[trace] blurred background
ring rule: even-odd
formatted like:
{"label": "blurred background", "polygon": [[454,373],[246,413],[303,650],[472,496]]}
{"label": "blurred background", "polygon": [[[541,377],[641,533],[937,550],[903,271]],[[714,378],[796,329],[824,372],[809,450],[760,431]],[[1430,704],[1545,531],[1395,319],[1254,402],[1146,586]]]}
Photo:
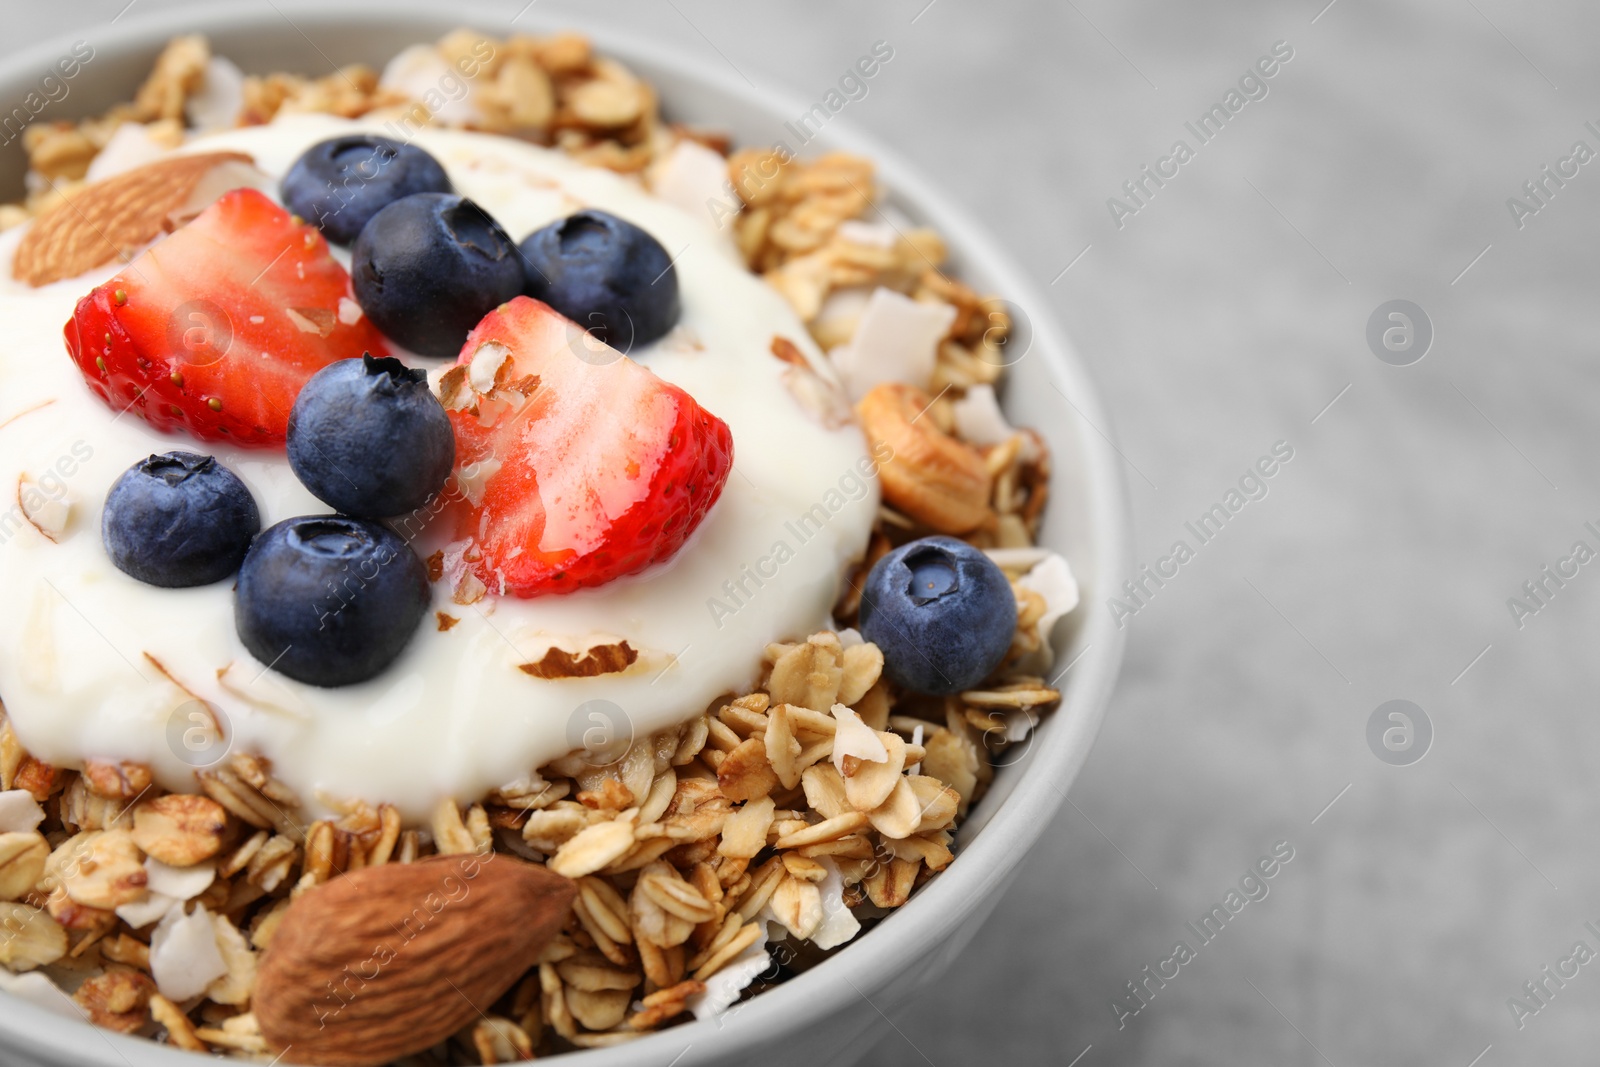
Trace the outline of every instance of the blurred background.
{"label": "blurred background", "polygon": [[[965,0],[750,5],[714,0],[505,0],[505,21],[527,29],[569,12],[678,45],[684,53],[814,100],[879,39],[895,57],[840,119],[894,146],[995,231],[1042,287],[1108,396],[1134,508],[1137,561],[1153,566],[1234,488],[1247,503],[1130,615],[1127,665],[1098,744],[1056,823],[959,967],[892,1023],[870,1061],[890,1067],[996,1062],[1102,1065],[1531,1064],[1584,1062],[1600,1029],[1600,965],[1562,964],[1580,940],[1600,952],[1600,862],[1595,862],[1596,636],[1600,571],[1573,556],[1576,541],[1600,552],[1600,504],[1593,467],[1600,372],[1591,355],[1600,317],[1592,292],[1600,262],[1600,71],[1587,52],[1600,32],[1600,7],[1575,0],[1236,0],[1071,0],[978,4]],[[178,5],[156,0],[86,0],[8,10],[10,46]],[[1292,854],[1210,942],[1190,931],[1273,849]],[[1128,984],[1160,971],[1180,939],[1195,951],[1176,977],[1132,1000]],[[1293,450],[1270,478],[1240,482],[1273,448]],[[1577,970],[1558,987],[1543,968]]]}

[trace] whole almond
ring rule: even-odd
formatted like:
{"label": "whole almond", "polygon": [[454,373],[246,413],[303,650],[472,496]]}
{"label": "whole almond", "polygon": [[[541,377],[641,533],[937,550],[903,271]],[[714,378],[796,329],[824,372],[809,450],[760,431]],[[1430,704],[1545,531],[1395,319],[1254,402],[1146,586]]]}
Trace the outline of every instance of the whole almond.
{"label": "whole almond", "polygon": [[481,1017],[531,967],[565,922],[576,894],[576,884],[546,869],[502,855],[467,854],[361,869],[304,893],[290,906],[263,956],[253,1004],[264,1037],[295,1062],[323,1067],[374,1067],[434,1046]]}
{"label": "whole almond", "polygon": [[79,188],[35,220],[19,244],[13,263],[13,277],[36,287],[78,275],[118,258],[128,261],[139,248],[169,228],[171,213],[183,209],[204,178],[215,168],[230,163],[252,163],[251,157],[234,151],[168,157]]}
{"label": "whole almond", "polygon": [[938,532],[952,534],[968,533],[990,517],[991,477],[979,451],[941,430],[931,418],[921,418],[932,402],[919,388],[899,383],[883,383],[873,388],[857,405],[857,413],[875,457],[888,453],[879,470],[885,502]]}

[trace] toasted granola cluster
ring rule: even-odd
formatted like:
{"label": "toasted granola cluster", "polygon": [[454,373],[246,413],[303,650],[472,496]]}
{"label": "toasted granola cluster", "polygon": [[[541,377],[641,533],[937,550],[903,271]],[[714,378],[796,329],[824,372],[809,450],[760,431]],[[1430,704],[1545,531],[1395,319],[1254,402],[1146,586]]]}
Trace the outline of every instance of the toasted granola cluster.
{"label": "toasted granola cluster", "polygon": [[1007,362],[1003,351],[1012,327],[1011,315],[1000,298],[983,296],[942,271],[948,252],[939,234],[927,228],[897,228],[879,211],[875,169],[871,161],[844,153],[830,153],[808,162],[779,149],[741,149],[729,157],[729,177],[744,206],[735,223],[738,244],[748,264],[786,297],[821,346],[828,350],[851,339],[856,320],[851,314],[833,314],[828,299],[841,291],[889,288],[921,302],[951,305],[958,312],[941,346],[932,386],[937,389],[995,383]]}
{"label": "toasted granola cluster", "polygon": [[[164,793],[147,766],[89,760],[79,771],[49,766],[25,752],[0,709],[0,967],[23,980],[48,977],[93,1023],[193,1050],[268,1062],[275,1054],[251,1011],[259,963],[292,902],[344,873],[447,854],[512,854],[575,880],[579,892],[566,926],[500,1002],[449,1041],[405,1062],[422,1065],[503,1063],[630,1040],[704,1009],[714,1011],[790,977],[907,901],[917,886],[952,863],[955,828],[1059,694],[1040,678],[1057,609],[1029,578],[1051,467],[1040,435],[1006,426],[992,400],[1012,322],[1004,306],[944,274],[945,245],[934,231],[879,222],[872,163],[837,153],[807,162],[757,148],[728,157],[728,180],[740,199],[734,237],[748,264],[786,297],[824,349],[850,343],[860,311],[840,295],[886,288],[917,302],[954,308],[928,387],[882,382],[847,412],[889,457],[880,470],[885,499],[867,551],[834,612],[840,629],[767,648],[760,687],[721,699],[679,727],[634,741],[608,759],[574,752],[485,797],[442,800],[426,825],[408,825],[393,806],[321,796],[316,818],[262,760],[244,752],[197,774],[194,792]],[[460,30],[433,46],[447,64],[475,57],[476,128],[556,146],[589,163],[640,174],[686,137],[727,154],[725,141],[662,124],[654,89],[574,35],[497,40]],[[931,533],[951,533],[991,552],[1010,580],[1019,610],[1010,653],[981,688],[942,698],[900,692],[882,675],[883,654],[852,631],[865,572],[891,548]],[[27,204],[0,208],[0,224],[21,222],[76,186],[119,125],[135,121],[175,146],[211,56],[203,37],[173,40],[134,101],[95,119],[30,128],[25,142],[37,189]],[[433,109],[381,84],[377,72],[354,66],[315,80],[284,73],[244,79],[239,123],[262,123],[287,110],[434,119]],[[805,361],[775,342],[774,355],[798,366]]]}
{"label": "toasted granola cluster", "polygon": [[[828,924],[870,922],[906,902],[915,886],[952,862],[952,831],[992,778],[992,764],[1017,738],[1014,719],[1060,699],[1042,680],[1003,667],[988,688],[938,700],[897,693],[881,676],[882,655],[853,634],[828,631],[767,649],[764,684],[675,728],[636,741],[611,763],[575,753],[466,807],[443,800],[427,826],[406,827],[394,807],[322,799],[338,816],[312,820],[266,762],[240,753],[198,776],[199,793],[162,793],[145,766],[90,761],[81,772],[51,767],[24,753],[8,723],[0,719],[0,794],[24,793],[43,808],[38,828],[0,835],[0,963],[18,974],[43,968],[98,1026],[159,1035],[184,1049],[254,1055],[271,1053],[249,1009],[259,961],[293,900],[342,873],[439,855],[504,852],[541,864],[579,883],[571,920],[495,1011],[417,1063],[502,1063],[568,1048],[598,1047],[629,1040],[681,1017],[717,974],[761,940],[767,919],[789,931],[754,988],[778,982],[816,957],[812,942]],[[1022,589],[1013,663],[1037,647],[1040,610]],[[197,953],[175,929],[196,915],[210,925],[218,951]],[[876,745],[888,755],[877,762],[851,753]],[[151,926],[140,908],[167,906]],[[157,988],[189,993],[180,1003]]]}
{"label": "toasted granola cluster", "polygon": [[[596,54],[587,38],[572,33],[546,37],[517,35],[501,40],[463,29],[444,37],[434,47],[440,59],[470,80],[476,115],[467,127],[558,147],[586,163],[628,173],[640,171],[687,132],[662,123],[655,90],[616,61]],[[187,104],[201,91],[212,55],[206,38],[196,35],[171,40],[132,102],[118,104],[102,115],[78,121],[37,122],[26,129],[23,140],[32,176],[26,202],[0,206],[0,228],[15,225],[47,209],[83,181],[92,161],[125,123],[141,123],[152,140],[172,148],[180,144],[188,126]],[[236,125],[261,125],[284,113],[317,113],[391,120],[417,127],[444,120],[436,107],[401,88],[382,84],[380,71],[355,63],[318,78],[289,73],[244,76],[237,104]]]}

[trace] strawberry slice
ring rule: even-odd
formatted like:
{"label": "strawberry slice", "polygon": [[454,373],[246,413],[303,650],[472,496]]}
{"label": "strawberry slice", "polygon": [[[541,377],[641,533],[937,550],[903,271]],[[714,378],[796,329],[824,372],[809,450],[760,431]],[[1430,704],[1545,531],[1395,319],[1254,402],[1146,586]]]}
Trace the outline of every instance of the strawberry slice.
{"label": "strawberry slice", "polygon": [[121,273],[80,300],[64,330],[67,349],[91,388],[118,412],[130,407],[160,431],[185,430],[201,440],[225,440],[247,447],[283,446],[290,409],[306,379],[335,360],[387,352],[380,335],[364,316],[357,317],[348,273],[332,256],[319,230],[296,219],[258,190],[243,188],[226,193],[197,217],[139,256]]}
{"label": "strawberry slice", "polygon": [[465,568],[491,592],[527,597],[591,588],[675,555],[718,498],[732,466],[732,437],[725,423],[699,406],[686,392],[600,342],[543,303],[521,295],[487,315],[469,335],[457,363],[440,381],[440,392],[456,431],[460,497],[454,504],[457,537],[468,542],[461,555]]}

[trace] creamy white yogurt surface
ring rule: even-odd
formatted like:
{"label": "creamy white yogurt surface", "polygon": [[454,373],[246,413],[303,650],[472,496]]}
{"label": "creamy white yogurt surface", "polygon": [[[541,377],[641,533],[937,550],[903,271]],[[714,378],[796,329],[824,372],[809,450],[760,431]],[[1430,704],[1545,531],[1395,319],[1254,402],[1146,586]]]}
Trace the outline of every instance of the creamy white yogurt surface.
{"label": "creamy white yogurt surface", "polygon": [[[281,451],[245,451],[156,432],[132,413],[118,417],[88,389],[66,352],[61,333],[77,299],[116,272],[113,267],[35,290],[10,278],[19,229],[0,239],[0,696],[24,745],[41,759],[70,767],[94,757],[148,761],[169,789],[193,788],[194,765],[215,759],[220,746],[194,752],[196,697],[222,711],[231,748],[271,758],[275,774],[314,806],[320,796],[393,803],[420,818],[443,796],[469,801],[570,751],[596,723],[585,702],[610,701],[637,737],[694,716],[718,695],[753,685],[765,643],[804,635],[826,624],[844,567],[864,549],[879,497],[864,442],[856,426],[828,429],[793,399],[770,347],[775,334],[790,339],[826,374],[824,359],[781,297],[745,270],[723,238],[702,221],[654,198],[628,180],[505,137],[427,130],[414,139],[443,163],[458,191],[484,205],[515,238],[587,205],[608,210],[649,230],[675,258],[684,309],[679,329],[633,356],[730,425],[736,460],[719,502],[677,557],[645,574],[565,597],[491,598],[464,607],[438,582],[433,607],[460,622],[441,632],[431,611],[400,660],[371,682],[338,689],[313,688],[277,674],[245,652],[234,631],[232,581],[186,591],[146,587],[111,566],[98,527],[105,493],[122,471],[149,454],[181,449],[214,454],[250,486],[267,525],[292,516],[329,512],[296,481]],[[197,140],[185,151],[240,149],[277,179],[311,143],[361,126],[322,116],[302,116]],[[619,638],[641,653],[629,672],[585,679],[539,680],[517,669],[557,644],[572,649]],[[54,543],[13,508],[20,480],[53,500],[40,525],[65,522]]]}

